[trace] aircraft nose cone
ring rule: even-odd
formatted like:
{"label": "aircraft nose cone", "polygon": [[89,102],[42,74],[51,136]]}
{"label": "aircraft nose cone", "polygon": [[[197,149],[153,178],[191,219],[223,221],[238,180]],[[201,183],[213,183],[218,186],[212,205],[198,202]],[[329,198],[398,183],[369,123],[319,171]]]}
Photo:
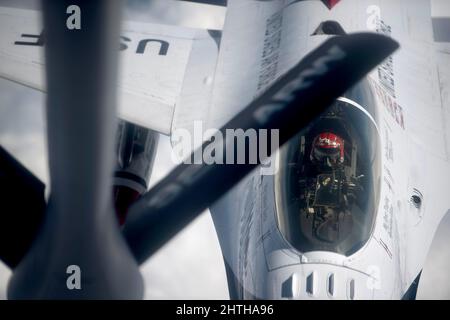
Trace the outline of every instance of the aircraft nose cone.
{"label": "aircraft nose cone", "polygon": [[330,299],[343,300],[362,300],[373,299],[373,291],[376,287],[376,284],[371,276],[365,273],[342,266],[322,263],[316,264],[311,263],[284,267],[271,272],[267,284],[268,299],[291,299],[296,300],[311,299],[326,300]]}

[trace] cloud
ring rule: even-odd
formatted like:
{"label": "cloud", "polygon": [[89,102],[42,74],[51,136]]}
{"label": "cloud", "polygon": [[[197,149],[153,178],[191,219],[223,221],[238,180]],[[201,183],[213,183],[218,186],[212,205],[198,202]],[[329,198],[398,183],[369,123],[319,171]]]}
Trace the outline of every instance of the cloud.
{"label": "cloud", "polygon": [[442,221],[436,233],[422,273],[417,295],[417,299],[450,299],[450,273],[447,271],[450,270],[450,252],[449,248],[450,238],[450,210]]}
{"label": "cloud", "polygon": [[225,13],[225,8],[216,6],[206,5],[184,2],[176,0],[127,0],[127,9],[125,13],[125,19],[130,20],[135,20],[145,22],[156,22],[168,24],[173,24],[196,28],[221,29],[223,25]]}
{"label": "cloud", "polygon": [[[209,213],[205,212],[146,263],[141,269],[147,286],[146,298],[187,299],[199,299],[228,298],[225,273],[218,242]],[[43,112],[44,97],[42,93],[0,79],[0,143],[41,179],[48,183],[47,153],[45,139],[45,124]],[[195,27],[221,28],[220,13],[217,9],[169,0],[139,1],[127,1],[126,18],[139,21],[174,23]],[[153,184],[166,175],[174,166],[170,157],[170,143],[167,137],[161,136],[151,182]],[[6,298],[6,286],[11,272],[0,262],[0,298]],[[37,9],[38,1],[3,1],[0,5]],[[210,10],[211,14],[204,10]]]}

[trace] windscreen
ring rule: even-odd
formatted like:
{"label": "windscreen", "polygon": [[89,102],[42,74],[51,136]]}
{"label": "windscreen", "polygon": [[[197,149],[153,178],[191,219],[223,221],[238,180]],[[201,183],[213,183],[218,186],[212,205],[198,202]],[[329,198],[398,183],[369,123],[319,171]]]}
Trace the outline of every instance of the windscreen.
{"label": "windscreen", "polygon": [[278,225],[281,232],[287,241],[300,252],[317,251],[330,251],[348,256],[360,249],[370,237],[378,206],[380,182],[380,140],[377,125],[375,102],[368,82],[364,81],[352,89],[343,97],[338,99],[317,121],[291,140],[288,144],[281,149],[278,159],[279,169],[275,179],[275,191]]}

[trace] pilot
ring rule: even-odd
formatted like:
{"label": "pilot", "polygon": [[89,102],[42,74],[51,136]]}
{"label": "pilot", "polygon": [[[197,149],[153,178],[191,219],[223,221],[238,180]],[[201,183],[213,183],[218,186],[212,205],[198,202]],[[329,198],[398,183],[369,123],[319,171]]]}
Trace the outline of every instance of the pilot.
{"label": "pilot", "polygon": [[322,132],[315,137],[312,143],[310,158],[311,162],[317,165],[320,171],[333,171],[339,168],[343,165],[344,161],[344,140],[339,136],[331,132]]}
{"label": "pilot", "polygon": [[347,225],[341,225],[341,223],[348,223],[350,217],[344,213],[348,213],[348,204],[345,191],[346,180],[344,166],[344,139],[337,134],[329,131],[323,131],[312,139],[310,156],[311,164],[315,166],[315,178],[312,179],[313,183],[309,185],[308,200],[308,212],[314,214],[311,221],[312,233],[317,241],[331,243],[336,243],[340,242],[343,235],[341,231],[346,229]]}

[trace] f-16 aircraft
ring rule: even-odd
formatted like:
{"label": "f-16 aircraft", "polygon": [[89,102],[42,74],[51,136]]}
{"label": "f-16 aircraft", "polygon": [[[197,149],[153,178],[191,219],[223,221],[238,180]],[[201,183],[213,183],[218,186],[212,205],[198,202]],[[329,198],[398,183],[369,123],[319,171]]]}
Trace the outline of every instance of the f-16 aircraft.
{"label": "f-16 aircraft", "polygon": [[[439,223],[450,208],[446,185],[450,172],[450,133],[448,126],[450,119],[450,43],[448,18],[450,11],[443,1],[356,1],[342,0],[329,10],[319,3],[312,1],[245,1],[230,1],[224,30],[235,30],[222,36],[222,48],[227,48],[227,57],[222,56],[216,73],[229,75],[215,80],[221,93],[216,95],[216,107],[208,119],[212,127],[232,113],[246,97],[250,102],[255,93],[272,77],[276,78],[310,50],[329,37],[338,37],[351,32],[369,30],[390,36],[400,43],[400,50],[388,59],[366,78],[336,100],[322,116],[288,143],[275,157],[279,171],[274,175],[263,175],[256,171],[210,208],[218,234],[227,269],[230,292],[233,298],[310,299],[413,299],[430,246]],[[242,83],[231,78],[240,69]],[[260,58],[252,64],[254,57]]]}
{"label": "f-16 aircraft", "polygon": [[[244,298],[329,299],[389,299],[414,298],[423,265],[436,229],[450,207],[444,178],[449,176],[449,133],[447,124],[449,120],[449,39],[441,37],[444,26],[432,18],[430,1],[349,1],[343,0],[329,11],[317,2],[247,3],[246,8],[236,12],[236,20],[245,22],[241,25],[230,23],[230,28],[255,30],[228,39],[237,52],[249,52],[248,57],[261,55],[266,42],[260,41],[261,48],[246,46],[251,38],[279,41],[277,67],[282,71],[298,53],[302,55],[328,37],[367,29],[388,35],[400,42],[401,49],[364,80],[336,100],[327,113],[289,143],[277,156],[279,172],[272,176],[251,175],[210,209],[218,232],[234,297]],[[229,84],[224,105],[234,105],[233,92],[241,99],[245,94],[242,86]],[[271,34],[261,32],[271,19],[278,20],[279,28]],[[251,74],[250,67],[241,73],[248,75],[244,83],[258,82],[257,73]],[[239,19],[252,13],[260,18],[260,25],[255,27],[253,18]],[[249,65],[229,62],[225,68],[244,68]],[[436,170],[423,170],[427,163]],[[232,232],[221,232],[233,224]]]}
{"label": "f-16 aircraft", "polygon": [[[450,208],[443,177],[450,177],[449,148],[449,40],[443,29],[447,19],[432,19],[433,8],[431,1],[355,1],[232,0],[226,1],[194,1],[228,6],[223,30],[202,30],[125,21],[121,31],[100,27],[117,21],[118,9],[105,0],[84,10],[88,26],[95,30],[95,38],[57,30],[66,17],[65,0],[58,5],[45,0],[43,25],[40,12],[0,7],[0,76],[48,93],[49,152],[52,190],[48,203],[39,196],[44,186],[6,154],[5,163],[18,172],[11,177],[36,200],[20,204],[9,198],[11,208],[21,214],[6,222],[2,240],[21,237],[21,243],[3,245],[0,256],[14,271],[9,288],[9,298],[134,298],[142,296],[142,285],[137,267],[206,207],[210,208],[226,266],[230,299],[389,299],[414,298],[422,267],[438,224]],[[146,190],[157,141],[156,132],[172,136],[174,149],[179,141],[175,133],[181,129],[194,133],[196,120],[203,122],[203,128],[280,128],[280,143],[288,142],[271,158],[276,170],[268,175],[255,165],[182,165],[146,194]],[[78,264],[86,275],[89,289],[70,291],[65,287],[66,266]],[[109,211],[108,185],[114,185],[116,210],[124,229],[119,229]],[[120,123],[117,137],[113,133],[112,92],[117,89]],[[112,168],[112,141],[117,141],[114,183],[108,177]],[[390,37],[400,43],[400,49],[365,77],[366,73],[396,49]],[[114,51],[120,51],[121,66],[117,76],[113,64]],[[33,205],[40,211],[33,215],[27,228],[21,228]],[[30,282],[30,268],[46,271]],[[78,244],[73,250],[63,250],[67,243]],[[115,48],[114,35],[121,38],[119,49]],[[85,78],[90,66],[93,78]],[[116,273],[128,275],[117,280]]]}

